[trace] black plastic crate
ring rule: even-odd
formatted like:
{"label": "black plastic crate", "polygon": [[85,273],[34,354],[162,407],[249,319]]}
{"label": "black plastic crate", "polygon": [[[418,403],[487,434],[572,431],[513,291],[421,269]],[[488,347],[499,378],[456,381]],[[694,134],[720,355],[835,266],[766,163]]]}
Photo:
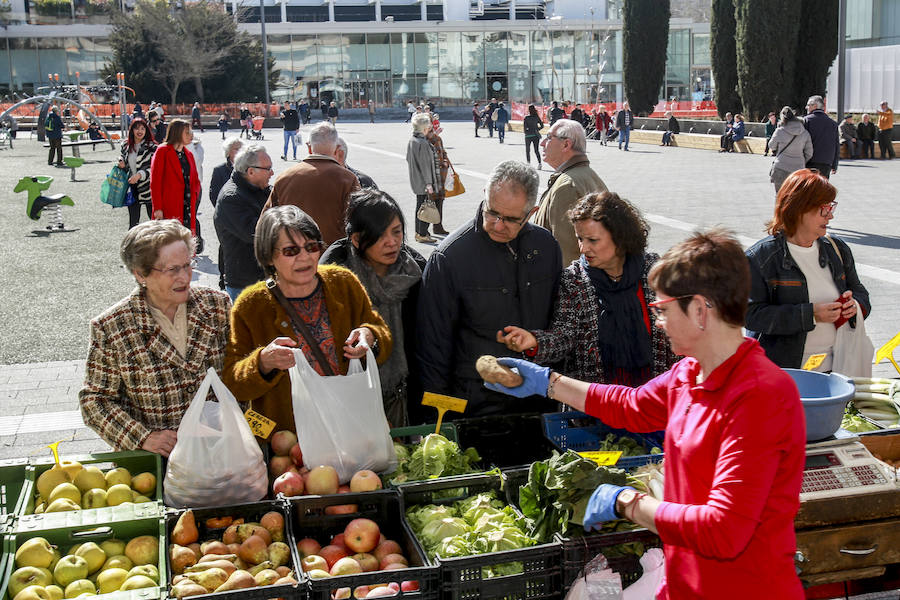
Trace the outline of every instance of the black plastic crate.
{"label": "black plastic crate", "polygon": [[[380,490],[366,493],[292,497],[288,501],[291,542],[295,548],[298,541],[305,538],[312,538],[324,546],[336,535],[342,533],[349,522],[357,518],[367,518],[376,522],[385,538],[396,541],[401,547],[409,563],[409,568],[387,571],[377,571],[318,579],[307,579],[310,600],[331,600],[333,591],[343,588],[350,588],[351,592],[358,587],[391,582],[418,581],[419,587],[418,591],[398,592],[395,598],[403,597],[419,600],[436,600],[440,598],[440,576],[438,568],[429,564],[422,549],[403,518],[402,502],[399,492],[392,490]],[[341,514],[326,514],[326,508],[334,506],[356,504],[356,512]]]}
{"label": "black plastic crate", "polygon": [[[547,544],[501,552],[443,559],[438,557],[434,560],[441,568],[443,598],[450,600],[471,600],[483,598],[503,598],[507,600],[531,600],[559,597],[562,591],[559,543],[555,541]],[[494,474],[473,474],[402,485],[399,489],[403,497],[404,512],[410,506],[420,504],[448,504],[482,492],[494,490],[503,498],[501,477]],[[482,578],[482,567],[520,561],[523,565],[523,573],[491,578]],[[444,497],[447,490],[459,490],[452,498]]]}
{"label": "black plastic crate", "polygon": [[[287,600],[306,600],[308,596],[307,587],[294,541],[290,538],[289,516],[285,502],[281,500],[271,500],[246,504],[192,509],[199,534],[198,541],[203,542],[212,539],[220,539],[226,528],[208,528],[205,520],[215,517],[225,517],[242,518],[247,522],[258,522],[263,515],[271,511],[280,512],[284,517],[285,525],[284,542],[291,548],[291,568],[294,573],[294,577],[299,582],[296,586],[290,584],[274,585],[224,592],[204,594],[190,597],[200,600],[267,600],[271,598],[283,598]],[[165,520],[166,557],[171,543],[171,534],[180,515],[188,509],[167,512]],[[171,592],[171,583],[174,577],[170,561],[167,561],[165,582],[169,597],[174,598]]]}
{"label": "black plastic crate", "polygon": [[482,458],[482,464],[485,468],[494,467],[508,467],[517,466],[548,458],[554,448],[544,435],[541,414],[537,413],[503,415],[458,419],[454,419],[458,434],[460,448],[474,447]]}

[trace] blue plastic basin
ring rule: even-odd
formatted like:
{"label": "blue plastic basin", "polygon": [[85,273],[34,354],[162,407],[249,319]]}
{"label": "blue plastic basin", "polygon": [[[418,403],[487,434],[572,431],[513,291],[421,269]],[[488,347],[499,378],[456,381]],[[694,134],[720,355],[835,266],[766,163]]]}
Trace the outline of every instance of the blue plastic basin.
{"label": "blue plastic basin", "polygon": [[807,441],[815,441],[827,438],[835,433],[839,428],[847,404],[854,396],[855,386],[851,380],[843,375],[834,373],[828,374],[817,372],[786,368],[785,370],[794,380],[798,388],[805,413]]}

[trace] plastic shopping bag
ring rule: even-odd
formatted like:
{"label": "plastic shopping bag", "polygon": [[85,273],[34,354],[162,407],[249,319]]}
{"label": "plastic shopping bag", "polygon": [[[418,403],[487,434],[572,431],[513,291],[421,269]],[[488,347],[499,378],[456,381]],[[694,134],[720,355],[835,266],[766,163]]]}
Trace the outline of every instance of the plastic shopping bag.
{"label": "plastic shopping bag", "polygon": [[351,359],[347,376],[320,376],[308,363],[300,349],[294,351],[296,365],[289,370],[291,380],[293,409],[296,429],[305,467],[312,468],[321,465],[329,465],[335,468],[342,483],[348,482],[356,471],[367,469],[377,472],[391,471],[396,468],[396,456],[384,412],[379,375],[374,355],[369,348],[366,357],[367,369],[363,369],[359,359]]}
{"label": "plastic shopping bag", "polygon": [[[233,395],[221,381],[213,368],[210,368],[194,397],[179,426],[176,445],[170,455],[164,481],[164,498],[166,506],[179,507],[219,506],[259,501],[267,494],[267,470],[262,453]],[[206,401],[210,386],[219,402]]]}
{"label": "plastic shopping bag", "polygon": [[115,165],[107,177],[101,185],[100,197],[101,201],[115,208],[124,206],[125,199],[128,187],[127,178],[128,180],[127,171]]}

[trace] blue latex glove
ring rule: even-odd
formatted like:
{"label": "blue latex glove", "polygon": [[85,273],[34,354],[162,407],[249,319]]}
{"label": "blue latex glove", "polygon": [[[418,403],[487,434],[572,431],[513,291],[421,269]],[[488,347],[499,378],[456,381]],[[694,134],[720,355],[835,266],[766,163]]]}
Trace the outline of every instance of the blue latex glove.
{"label": "blue latex glove", "polygon": [[604,522],[615,520],[621,518],[616,514],[615,507],[616,501],[620,493],[626,489],[634,489],[624,486],[618,486],[610,484],[600,484],[592,494],[587,506],[583,522],[583,527],[588,531],[593,529],[600,530]]}
{"label": "blue latex glove", "polygon": [[520,398],[536,395],[545,397],[549,381],[550,369],[525,360],[505,357],[501,357],[496,360],[501,365],[515,369],[524,380],[522,384],[514,388],[509,388],[497,383],[485,383],[485,388]]}

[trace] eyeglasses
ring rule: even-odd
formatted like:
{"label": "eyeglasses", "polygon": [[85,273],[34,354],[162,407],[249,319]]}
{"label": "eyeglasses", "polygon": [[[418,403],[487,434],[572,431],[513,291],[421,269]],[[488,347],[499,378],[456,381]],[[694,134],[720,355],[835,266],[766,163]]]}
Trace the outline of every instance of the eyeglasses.
{"label": "eyeglasses", "polygon": [[293,257],[299,255],[302,249],[304,250],[309,254],[320,252],[324,247],[324,243],[320,241],[309,241],[302,245],[303,246],[293,245],[286,246],[274,249],[286,257]]}
{"label": "eyeglasses", "polygon": [[568,139],[563,136],[556,134],[551,134],[549,133],[543,138],[548,142],[554,139],[561,139],[559,140]]}
{"label": "eyeglasses", "polygon": [[487,223],[495,224],[502,221],[505,225],[516,226],[522,226],[530,214],[526,214],[524,217],[518,218],[501,215],[494,211],[483,207],[482,211],[484,219]]}
{"label": "eyeglasses", "polygon": [[834,201],[820,207],[819,212],[820,216],[825,217],[832,215],[838,203]]}
{"label": "eyeglasses", "polygon": [[190,273],[197,265],[197,260],[191,260],[190,262],[180,265],[173,266],[165,268],[161,268],[151,267],[151,269],[173,278],[178,276],[183,271]]}
{"label": "eyeglasses", "polygon": [[271,166],[267,167],[265,167],[258,165],[249,165],[248,168],[255,168],[268,171],[270,172],[274,172],[274,170]]}
{"label": "eyeglasses", "polygon": [[[664,318],[665,314],[660,308],[662,305],[682,299],[689,298],[693,298],[694,294],[689,294],[670,298],[665,300],[659,300],[649,303],[648,306],[653,313],[657,318]],[[709,305],[708,301],[707,303],[708,307]]]}

